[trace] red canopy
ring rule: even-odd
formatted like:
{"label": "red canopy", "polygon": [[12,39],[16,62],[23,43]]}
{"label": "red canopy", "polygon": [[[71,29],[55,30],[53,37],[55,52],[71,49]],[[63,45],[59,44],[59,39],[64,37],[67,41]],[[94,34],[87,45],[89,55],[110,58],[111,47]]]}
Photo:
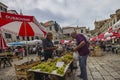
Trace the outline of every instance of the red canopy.
{"label": "red canopy", "polygon": [[104,34],[106,33],[100,33],[102,34],[98,35],[98,39],[103,39],[104,38]]}
{"label": "red canopy", "polygon": [[119,38],[120,36],[120,34],[118,33],[113,32],[113,35],[110,37],[116,36],[114,37]]}
{"label": "red canopy", "polygon": [[108,30],[109,34],[111,32],[113,32],[113,28],[111,26]]}
{"label": "red canopy", "polygon": [[90,41],[97,41],[98,37],[96,36],[92,38],[91,37]]}
{"label": "red canopy", "polygon": [[36,19],[32,16],[17,15],[16,14],[4,13],[2,11],[1,16],[3,18],[0,18],[0,24],[1,30],[2,30],[16,34],[18,34],[20,36],[39,36],[42,35],[40,36],[46,35],[46,32],[44,28],[37,23]]}

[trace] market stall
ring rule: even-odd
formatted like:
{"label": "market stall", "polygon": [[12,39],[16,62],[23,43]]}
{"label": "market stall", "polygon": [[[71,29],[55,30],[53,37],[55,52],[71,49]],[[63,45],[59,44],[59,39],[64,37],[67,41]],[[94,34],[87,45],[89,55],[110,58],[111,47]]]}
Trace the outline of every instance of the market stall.
{"label": "market stall", "polygon": [[[68,69],[71,68],[72,70],[71,66],[73,61],[73,57],[71,53],[65,53],[65,55],[61,56],[63,57],[51,59],[46,62],[42,62],[36,66],[34,66],[30,69],[27,71],[32,72],[34,72],[34,74],[39,73],[37,74],[41,74],[40,78],[41,76],[41,79],[46,80],[46,76],[47,78],[49,75],[50,80],[58,80],[59,77],[59,79],[62,78],[62,80],[66,80],[67,77],[66,76]],[[37,75],[33,75],[35,76]]]}

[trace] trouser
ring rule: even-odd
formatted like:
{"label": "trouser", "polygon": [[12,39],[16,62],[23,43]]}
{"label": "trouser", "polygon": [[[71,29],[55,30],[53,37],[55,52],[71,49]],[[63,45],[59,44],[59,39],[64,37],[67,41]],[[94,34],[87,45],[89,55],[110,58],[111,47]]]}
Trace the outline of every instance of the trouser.
{"label": "trouser", "polygon": [[82,75],[83,80],[88,80],[87,75],[87,71],[86,67],[87,63],[87,59],[88,55],[86,56],[80,56],[79,58],[79,62],[81,73],[81,77]]}
{"label": "trouser", "polygon": [[46,61],[50,58],[52,58],[52,53],[46,52],[44,52],[44,58]]}

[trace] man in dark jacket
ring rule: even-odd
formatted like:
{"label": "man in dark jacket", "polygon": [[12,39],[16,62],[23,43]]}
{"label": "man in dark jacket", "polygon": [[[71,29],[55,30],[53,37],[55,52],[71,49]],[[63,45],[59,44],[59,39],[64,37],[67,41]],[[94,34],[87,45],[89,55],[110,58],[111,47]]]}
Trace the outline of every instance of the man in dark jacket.
{"label": "man in dark jacket", "polygon": [[50,32],[48,32],[46,37],[47,38],[43,40],[43,44],[44,56],[45,60],[49,60],[47,59],[52,58],[52,54],[55,49],[57,49],[56,45],[55,47],[52,41],[53,37],[53,34]]}

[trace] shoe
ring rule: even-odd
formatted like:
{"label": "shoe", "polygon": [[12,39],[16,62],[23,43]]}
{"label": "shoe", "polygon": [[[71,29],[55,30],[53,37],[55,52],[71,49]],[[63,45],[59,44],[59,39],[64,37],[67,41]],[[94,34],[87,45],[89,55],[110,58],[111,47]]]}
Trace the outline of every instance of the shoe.
{"label": "shoe", "polygon": [[82,75],[77,75],[77,77],[82,78],[83,78]]}

